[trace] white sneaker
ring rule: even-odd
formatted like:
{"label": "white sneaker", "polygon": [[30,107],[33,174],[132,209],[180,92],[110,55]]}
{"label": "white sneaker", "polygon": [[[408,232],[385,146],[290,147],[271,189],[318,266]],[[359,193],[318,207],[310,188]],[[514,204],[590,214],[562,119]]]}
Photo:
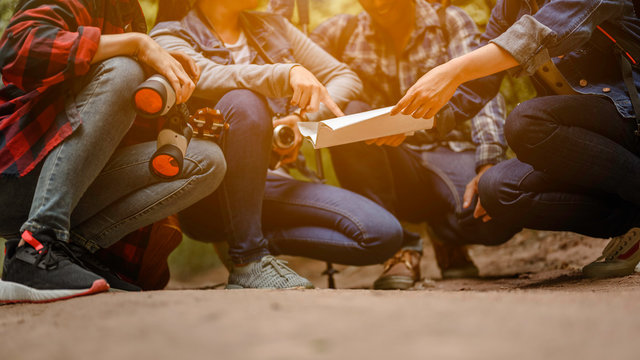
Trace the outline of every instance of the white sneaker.
{"label": "white sneaker", "polygon": [[612,238],[603,251],[601,256],[595,261],[583,268],[583,274],[588,277],[595,278],[617,277],[630,275],[636,270],[636,266],[640,261],[640,228],[633,228],[624,235]]}

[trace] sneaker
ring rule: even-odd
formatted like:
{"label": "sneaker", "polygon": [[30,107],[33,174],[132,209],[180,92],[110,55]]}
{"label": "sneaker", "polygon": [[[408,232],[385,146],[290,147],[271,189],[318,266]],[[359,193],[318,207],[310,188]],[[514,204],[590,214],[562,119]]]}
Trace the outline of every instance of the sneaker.
{"label": "sneaker", "polygon": [[255,261],[243,266],[235,266],[230,273],[226,289],[260,288],[283,289],[310,289],[314,288],[313,284],[306,279],[300,276],[287,266],[287,262],[282,260],[277,259],[270,255],[262,257],[259,261]]}
{"label": "sneaker", "polygon": [[110,291],[138,292],[143,290],[141,288],[122,279],[117,273],[113,271],[106,265],[95,255],[82,246],[71,243],[68,246],[86,269],[87,269],[106,280],[110,287]]}
{"label": "sneaker", "polygon": [[441,272],[442,279],[476,278],[480,275],[478,269],[471,259],[465,246],[461,246],[445,244],[433,239],[432,244],[438,266]]}
{"label": "sneaker", "polygon": [[415,283],[421,279],[420,262],[422,254],[415,250],[402,249],[385,262],[383,272],[379,278],[373,284],[374,289],[381,290],[403,290],[411,288]]}
{"label": "sneaker", "polygon": [[624,235],[612,238],[603,251],[601,256],[595,261],[584,267],[582,271],[586,277],[595,278],[617,277],[629,275],[633,273],[637,264],[640,262],[640,228],[633,228]]}
{"label": "sneaker", "polygon": [[0,304],[17,303],[44,303],[97,293],[109,290],[109,285],[103,278],[83,268],[78,260],[65,242],[60,241],[45,233],[40,233],[37,240],[30,232],[26,231],[21,235],[26,244],[20,247],[16,242],[7,243],[6,254],[2,277],[0,284]]}

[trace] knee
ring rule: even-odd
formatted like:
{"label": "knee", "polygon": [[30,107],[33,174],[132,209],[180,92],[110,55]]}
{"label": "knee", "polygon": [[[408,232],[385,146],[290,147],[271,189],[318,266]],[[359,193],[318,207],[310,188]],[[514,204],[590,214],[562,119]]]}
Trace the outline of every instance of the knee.
{"label": "knee", "polygon": [[390,213],[388,217],[380,217],[375,219],[375,226],[366,227],[364,237],[360,242],[367,254],[361,258],[368,260],[361,265],[379,264],[393,256],[403,245],[403,230],[401,225]]}
{"label": "knee", "polygon": [[505,212],[505,210],[512,201],[514,197],[505,197],[509,193],[505,191],[506,187],[504,180],[510,175],[504,172],[508,170],[504,167],[498,166],[493,166],[482,175],[478,184],[478,195],[483,206],[490,215],[495,216]]}
{"label": "knee", "polygon": [[506,121],[504,129],[506,141],[509,145],[519,157],[528,150],[530,150],[540,143],[544,141],[551,133],[557,129],[557,125],[547,113],[546,104],[540,99],[533,99],[520,104],[511,112]]}
{"label": "knee", "polygon": [[239,127],[250,129],[253,131],[263,131],[267,130],[271,132],[273,126],[272,124],[271,113],[264,98],[250,90],[242,89],[228,91],[219,101],[216,106],[231,124],[230,130],[238,129]]}
{"label": "knee", "polygon": [[213,142],[199,139],[195,139],[189,144],[185,158],[185,164],[183,172],[186,177],[195,176],[201,177],[200,182],[200,188],[203,192],[202,197],[209,195],[216,189],[223,180],[226,170],[226,162],[223,154],[219,146]]}
{"label": "knee", "polygon": [[144,81],[144,72],[140,64],[132,58],[123,56],[112,57],[101,62],[98,67],[96,76],[101,78],[112,94],[129,94],[126,96],[130,96],[138,85]]}

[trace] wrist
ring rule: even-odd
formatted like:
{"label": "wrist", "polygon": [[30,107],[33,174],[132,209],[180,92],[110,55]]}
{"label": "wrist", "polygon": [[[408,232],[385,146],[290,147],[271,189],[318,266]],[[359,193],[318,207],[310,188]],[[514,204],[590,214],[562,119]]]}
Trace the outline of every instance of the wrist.
{"label": "wrist", "polygon": [[141,52],[145,49],[149,47],[149,41],[154,41],[150,37],[145,34],[139,33],[130,33],[131,39],[130,38],[131,45],[133,49],[133,53],[130,55],[137,58]]}
{"label": "wrist", "polygon": [[467,79],[467,75],[470,72],[466,70],[468,65],[462,57],[458,57],[460,58],[455,58],[441,65],[445,67],[446,72],[454,74],[453,79],[454,82],[457,88],[460,85],[472,79]]}

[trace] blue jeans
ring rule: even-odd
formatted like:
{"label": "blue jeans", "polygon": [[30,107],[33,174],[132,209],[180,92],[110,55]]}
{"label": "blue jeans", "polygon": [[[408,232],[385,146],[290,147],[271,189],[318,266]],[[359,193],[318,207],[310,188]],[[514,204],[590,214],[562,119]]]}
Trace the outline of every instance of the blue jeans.
{"label": "blue jeans", "polygon": [[147,164],[156,147],[155,141],[117,149],[118,144],[134,121],[135,113],[130,98],[136,86],[145,79],[140,65],[130,58],[116,57],[94,66],[88,75],[76,82],[78,90],[67,104],[67,111],[76,111],[84,122],[77,130],[49,153],[36,169],[22,178],[0,178],[0,236],[16,240],[24,230],[35,232],[45,229],[53,230],[59,240],[76,242],[93,251],[112,245],[129,232],[175,213],[214,191],[224,175],[225,163],[219,147],[212,142],[193,140],[186,154],[184,170],[180,177],[164,182],[151,174]]}
{"label": "blue jeans", "polygon": [[227,174],[220,187],[215,193],[180,213],[180,221],[184,232],[194,239],[207,242],[226,240],[229,244],[229,255],[236,264],[251,262],[269,254],[297,255],[340,263],[358,265],[377,263],[392,255],[400,246],[400,225],[389,213],[369,200],[344,190],[330,186],[307,183],[274,175],[266,176],[271,151],[273,126],[270,113],[263,98],[248,90],[233,90],[224,95],[216,105],[230,123],[230,127],[222,143],[228,166]]}
{"label": "blue jeans", "polygon": [[505,130],[507,140],[519,158],[496,165],[484,174],[479,185],[480,198],[492,218],[510,222],[521,227],[545,230],[571,231],[590,236],[605,238],[624,234],[632,227],[640,225],[640,138],[634,134],[635,120],[621,118],[612,102],[605,98],[590,95],[550,96],[530,100],[516,107],[507,120]]}
{"label": "blue jeans", "polygon": [[[368,145],[362,142],[333,147],[330,149],[335,170],[340,182],[343,187],[371,199],[404,221],[415,222],[427,222],[441,241],[451,245],[480,244],[491,245],[503,243],[510,239],[519,229],[504,222],[485,223],[473,217],[474,205],[466,209],[462,208],[462,198],[466,186],[475,175],[475,151],[455,152],[445,147],[439,147],[431,151],[416,152],[405,146],[396,147]],[[345,111],[351,113],[366,110],[369,106],[361,102],[351,102]],[[405,236],[404,247],[419,250],[411,237]]]}

